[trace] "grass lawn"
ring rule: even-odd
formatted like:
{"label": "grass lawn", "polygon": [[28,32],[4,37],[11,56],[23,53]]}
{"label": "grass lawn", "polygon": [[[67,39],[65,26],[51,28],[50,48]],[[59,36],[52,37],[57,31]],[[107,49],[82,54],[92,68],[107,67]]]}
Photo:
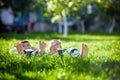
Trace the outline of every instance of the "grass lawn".
{"label": "grass lawn", "polygon": [[[47,33],[39,33],[19,34],[0,34],[0,80],[120,80],[120,35],[118,34],[114,34],[96,33],[83,33],[85,34],[77,33],[70,33],[67,39],[64,39],[62,34],[52,33],[54,32],[49,32]],[[9,50],[14,48],[14,44],[19,41],[24,39],[29,40],[33,45],[34,46],[38,47],[38,42],[39,40],[43,40],[48,44],[51,39],[60,39],[62,43],[63,48],[76,47],[74,48],[81,49],[81,45],[82,43],[86,43],[88,45],[89,49],[89,53],[87,57],[86,58],[74,57],[70,56],[56,57],[50,54],[46,55],[47,54],[29,57],[23,56],[18,56],[9,53]]]}

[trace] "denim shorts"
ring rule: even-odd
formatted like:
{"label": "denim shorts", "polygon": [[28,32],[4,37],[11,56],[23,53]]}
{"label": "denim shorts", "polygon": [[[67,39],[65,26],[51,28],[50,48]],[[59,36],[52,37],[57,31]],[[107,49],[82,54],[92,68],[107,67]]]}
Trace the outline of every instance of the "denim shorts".
{"label": "denim shorts", "polygon": [[26,54],[28,56],[32,56],[38,54],[39,51],[37,50],[27,51],[29,50],[24,50],[24,54]]}

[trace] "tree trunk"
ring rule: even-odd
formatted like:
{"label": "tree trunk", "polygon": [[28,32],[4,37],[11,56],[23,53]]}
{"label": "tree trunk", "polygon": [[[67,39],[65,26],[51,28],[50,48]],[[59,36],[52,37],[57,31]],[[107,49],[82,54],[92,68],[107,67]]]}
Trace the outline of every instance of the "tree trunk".
{"label": "tree trunk", "polygon": [[44,32],[45,31],[44,22],[44,17],[43,12],[43,8],[41,8],[41,24],[42,22],[41,28],[41,32]]}
{"label": "tree trunk", "polygon": [[81,20],[81,32],[84,33],[85,31],[85,21],[83,20]]}
{"label": "tree trunk", "polygon": [[62,22],[59,22],[58,25],[58,33],[60,33],[61,35],[62,31]]}
{"label": "tree trunk", "polygon": [[62,15],[63,15],[63,19],[64,31],[64,38],[67,38],[68,34],[68,30],[67,19],[65,12],[65,10]]}
{"label": "tree trunk", "polygon": [[111,24],[109,29],[108,32],[111,33],[113,32],[115,25],[115,18],[113,16],[112,23],[113,24]]}

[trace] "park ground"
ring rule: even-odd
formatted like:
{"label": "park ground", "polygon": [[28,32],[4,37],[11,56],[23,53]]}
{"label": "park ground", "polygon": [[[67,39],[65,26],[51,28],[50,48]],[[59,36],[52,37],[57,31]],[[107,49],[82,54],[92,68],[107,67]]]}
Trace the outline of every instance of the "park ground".
{"label": "park ground", "polygon": [[[43,33],[35,32],[37,33],[17,34],[0,34],[0,80],[120,80],[120,54],[120,34],[118,33],[106,34],[108,33],[94,33],[90,32],[86,33],[70,32],[68,36],[68,38],[64,39],[62,34],[60,34],[52,32]],[[81,45],[82,43],[86,43],[88,45],[89,49],[89,53],[87,57],[86,58],[67,56],[56,57],[52,55],[48,54],[49,55],[43,54],[45,55],[41,55],[30,57],[22,56],[18,56],[9,53],[9,50],[14,48],[14,44],[19,41],[24,39],[29,40],[33,45],[38,47],[38,41],[40,40],[44,40],[48,45],[48,42],[52,39],[60,39],[62,43],[63,48],[74,47],[78,49],[81,49]]]}

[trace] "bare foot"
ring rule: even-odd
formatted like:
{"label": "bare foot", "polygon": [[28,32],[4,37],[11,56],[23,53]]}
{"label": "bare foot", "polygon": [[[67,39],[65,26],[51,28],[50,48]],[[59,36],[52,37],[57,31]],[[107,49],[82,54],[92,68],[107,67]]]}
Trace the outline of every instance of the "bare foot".
{"label": "bare foot", "polygon": [[46,43],[43,41],[39,41],[39,45],[40,53],[43,53],[45,51]]}
{"label": "bare foot", "polygon": [[58,51],[58,50],[62,50],[61,43],[60,42],[56,42],[52,45],[51,50],[51,52],[57,56],[61,55],[60,54]]}
{"label": "bare foot", "polygon": [[23,54],[24,53],[24,49],[21,43],[19,42],[15,44],[15,46],[19,54]]}
{"label": "bare foot", "polygon": [[88,52],[88,46],[86,44],[82,44],[82,56],[85,57],[87,56]]}
{"label": "bare foot", "polygon": [[50,47],[50,52],[54,54],[57,52],[56,49],[56,43],[52,43]]}

